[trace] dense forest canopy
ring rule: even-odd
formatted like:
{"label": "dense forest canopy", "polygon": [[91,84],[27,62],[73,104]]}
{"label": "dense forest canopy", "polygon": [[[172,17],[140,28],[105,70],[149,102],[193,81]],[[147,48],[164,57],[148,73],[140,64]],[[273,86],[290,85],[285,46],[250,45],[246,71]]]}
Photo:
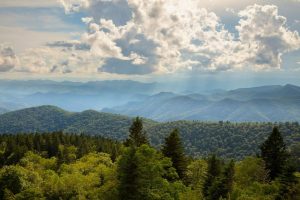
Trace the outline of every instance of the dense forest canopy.
{"label": "dense forest canopy", "polygon": [[[278,126],[288,147],[300,141],[300,126],[298,122],[274,123],[269,122],[251,123],[213,122],[189,121],[178,121],[161,123],[146,119],[143,119],[143,125],[150,142],[154,146],[158,148],[164,143],[164,139],[172,130],[176,128],[180,131],[185,151],[188,155],[195,156],[206,156],[213,152],[219,156],[223,157],[241,159],[247,156],[258,153],[258,148],[262,141],[266,139],[273,126]],[[126,139],[128,130],[131,126],[132,118],[120,115],[99,112],[90,110],[79,113],[68,112],[53,106],[41,106],[8,113],[0,115],[0,133],[4,134],[31,133],[35,133],[61,131],[65,133],[87,134],[88,135],[101,136],[122,141]]]}
{"label": "dense forest canopy", "polygon": [[300,198],[300,143],[294,143],[290,148],[286,148],[284,137],[281,133],[281,127],[274,127],[270,126],[269,133],[265,139],[260,141],[260,145],[255,151],[257,155],[248,156],[240,160],[225,159],[213,154],[199,158],[191,157],[184,153],[184,145],[182,141],[183,134],[177,129],[172,130],[166,135],[161,148],[155,148],[150,145],[141,118],[136,118],[130,126],[127,140],[123,143],[97,136],[66,134],[62,132],[47,133],[3,135],[0,136],[0,199],[9,200],[41,199],[39,200],[69,199],[138,200],[142,199],[149,200],[197,200],[201,199],[210,200],[228,199],[245,200],[294,200]]}

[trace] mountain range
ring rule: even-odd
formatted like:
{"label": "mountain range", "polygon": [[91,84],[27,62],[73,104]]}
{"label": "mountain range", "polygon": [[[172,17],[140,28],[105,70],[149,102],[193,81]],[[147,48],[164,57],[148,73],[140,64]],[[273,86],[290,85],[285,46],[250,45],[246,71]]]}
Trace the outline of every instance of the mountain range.
{"label": "mountain range", "polygon": [[[272,123],[268,122],[260,123],[248,123],[214,122],[188,121],[158,122],[144,118],[144,127],[150,140],[151,144],[159,148],[164,141],[164,138],[175,128],[179,129],[187,154],[194,156],[205,156],[209,154],[214,153],[224,157],[228,157],[240,159],[248,155],[254,155],[259,150],[259,146],[268,136],[272,130],[273,126],[278,126],[284,137],[288,146],[300,141],[300,126],[298,122]],[[45,132],[62,131],[68,133],[98,135],[122,141],[127,138],[129,128],[132,122],[132,118],[126,116],[114,114],[99,112],[92,110],[88,110],[81,112],[70,112],[54,106],[39,106],[10,112],[0,115],[0,134],[34,133],[38,132],[41,133]]]}
{"label": "mountain range", "polygon": [[140,101],[130,102],[125,105],[102,109],[102,111],[132,116],[141,116],[155,120],[160,121],[187,120],[220,121],[225,121],[248,122],[246,121],[257,122],[294,121],[300,121],[300,87],[290,84],[282,86],[278,85],[249,88],[244,88],[210,94],[200,94],[196,93],[192,94],[178,94],[167,92],[163,92],[148,97]]}
{"label": "mountain range", "polygon": [[11,110],[17,110],[23,108],[45,105],[54,105],[70,111],[81,111],[91,109],[100,110],[105,107],[110,107],[124,104],[130,101],[134,101],[141,100],[146,95],[154,94],[156,91],[156,83],[145,83],[127,80],[108,80],[100,81],[80,82],[62,81],[64,82],[44,80],[30,80],[26,81],[22,80],[0,80],[0,108]]}
{"label": "mountain range", "polygon": [[300,121],[300,87],[291,84],[283,85],[274,85],[246,88],[241,88],[233,90],[221,90],[209,89],[205,91],[194,90],[193,92],[187,90],[181,91],[177,88],[172,89],[168,86],[165,86],[161,83],[145,83],[127,80],[110,80],[83,82],[35,80],[26,81],[8,80],[0,80],[0,114],[10,111],[18,110],[24,108],[46,105],[53,105],[69,111],[79,112],[91,109],[104,112],[124,115],[133,117],[139,116],[162,122],[178,120],[226,121],[241,122],[264,122],[287,121]]}

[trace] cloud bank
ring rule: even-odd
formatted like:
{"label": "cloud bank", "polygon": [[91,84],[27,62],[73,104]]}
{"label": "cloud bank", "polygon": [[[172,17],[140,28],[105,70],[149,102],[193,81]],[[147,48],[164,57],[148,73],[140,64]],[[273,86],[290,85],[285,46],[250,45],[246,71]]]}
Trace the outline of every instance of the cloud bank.
{"label": "cloud bank", "polygon": [[[278,7],[274,5],[251,5],[240,11],[234,11],[238,14],[239,20],[234,33],[227,30],[224,25],[216,14],[204,8],[200,1],[195,0],[179,1],[181,0],[166,1],[154,0],[150,1],[138,0],[59,0],[64,9],[66,14],[71,15],[75,13],[82,12],[88,15],[81,20],[87,25],[87,30],[77,41],[60,41],[48,43],[46,47],[29,50],[17,57],[1,53],[0,67],[1,71],[15,70],[45,73],[67,73],[87,71],[93,73],[143,74],[156,73],[170,73],[181,71],[209,72],[243,70],[264,70],[281,69],[282,55],[300,49],[300,40],[298,32],[290,30],[286,24],[287,18],[278,14]],[[14,64],[15,60],[19,60],[18,64]]]}

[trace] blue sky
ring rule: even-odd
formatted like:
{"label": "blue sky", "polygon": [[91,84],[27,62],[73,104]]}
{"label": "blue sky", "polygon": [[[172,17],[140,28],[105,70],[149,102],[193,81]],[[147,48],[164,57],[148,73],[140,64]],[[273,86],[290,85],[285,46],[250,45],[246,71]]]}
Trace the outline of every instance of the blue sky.
{"label": "blue sky", "polygon": [[161,1],[155,0],[147,1],[137,0],[0,0],[0,79],[40,79],[73,80],[126,79],[169,82],[175,85],[189,85],[193,83],[227,88],[258,85],[291,83],[300,85],[300,12],[300,0],[247,0],[243,1],[229,0],[220,1],[214,0]]}

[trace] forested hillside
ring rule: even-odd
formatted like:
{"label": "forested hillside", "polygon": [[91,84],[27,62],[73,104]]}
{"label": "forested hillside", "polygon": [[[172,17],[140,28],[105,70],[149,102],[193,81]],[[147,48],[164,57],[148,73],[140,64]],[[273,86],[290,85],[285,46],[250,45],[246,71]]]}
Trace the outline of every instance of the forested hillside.
{"label": "forested hillside", "polygon": [[289,146],[300,141],[300,126],[298,122],[276,123],[242,123],[220,122],[209,122],[187,121],[177,121],[173,122],[161,123],[147,129],[149,137],[154,145],[163,144],[163,139],[169,132],[175,128],[180,130],[183,142],[187,153],[194,156],[201,156],[213,153],[223,157],[240,159],[248,155],[255,155],[258,151],[259,146],[263,140],[264,140],[268,137],[269,131],[274,125],[278,125],[280,130],[284,136],[287,144]]}
{"label": "forested hillside", "polygon": [[[181,131],[185,149],[188,154],[194,156],[204,156],[213,153],[223,157],[235,158],[240,159],[248,155],[255,155],[260,144],[268,135],[270,130],[274,125],[278,125],[286,141],[289,146],[300,141],[300,126],[298,122],[275,123],[246,123],[216,122],[184,121],[178,121],[161,123],[146,119],[144,119],[144,126],[151,143],[158,148],[163,143],[163,139],[172,129],[177,128]],[[0,116],[0,133],[12,133],[10,134],[23,133],[46,132],[61,131],[68,133],[84,134],[101,136],[122,141],[127,137],[127,132],[133,118],[114,114],[98,112],[91,110],[78,113],[65,111],[59,108],[51,106],[42,106],[6,113]]]}
{"label": "forested hillside", "polygon": [[[115,114],[106,113],[89,110],[82,112],[69,112],[54,106],[42,106],[38,107],[29,108],[11,112],[0,115],[0,134],[7,133],[23,133],[46,132],[61,131],[71,133],[84,133],[92,135],[98,135],[121,140],[126,138],[128,129],[131,123],[132,118]],[[149,126],[156,122],[149,120],[145,120],[145,125]]]}
{"label": "forested hillside", "polygon": [[136,118],[128,130],[128,136],[123,144],[96,136],[65,134],[58,132],[54,133],[5,135],[0,135],[0,199],[7,200],[52,200],[56,199],[67,200],[72,199],[95,200],[211,200],[227,199],[234,200],[295,200],[300,198],[300,178],[299,174],[300,160],[300,143],[296,144],[289,151],[285,146],[284,140],[277,127],[271,128],[265,140],[261,140],[261,147],[256,149],[258,156],[251,156],[239,161],[228,159],[223,159],[213,154],[202,158],[190,158],[185,154],[180,132],[177,128],[169,132],[164,139],[162,147],[158,149],[151,146],[145,133],[141,118]]}

